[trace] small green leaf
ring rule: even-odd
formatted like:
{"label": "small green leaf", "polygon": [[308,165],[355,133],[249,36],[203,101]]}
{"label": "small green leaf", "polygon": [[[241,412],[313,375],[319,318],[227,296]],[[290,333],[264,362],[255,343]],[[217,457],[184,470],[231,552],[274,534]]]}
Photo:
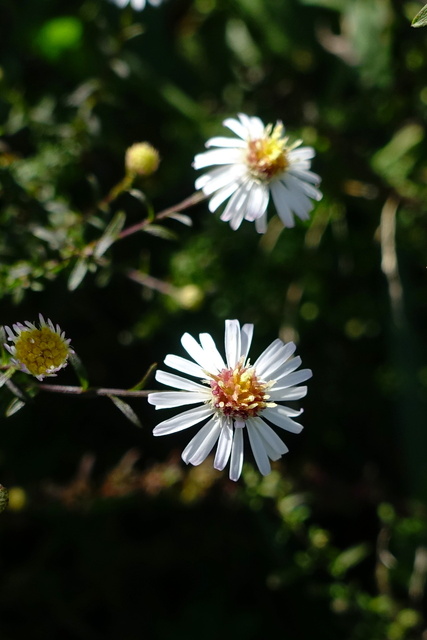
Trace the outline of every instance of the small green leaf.
{"label": "small green leaf", "polygon": [[78,378],[83,391],[87,390],[89,386],[88,375],[86,370],[82,362],[75,352],[71,352],[69,356],[69,360]]}
{"label": "small green leaf", "polygon": [[333,561],[330,566],[331,575],[338,577],[343,576],[347,571],[361,562],[368,556],[371,551],[370,546],[364,542],[360,544],[356,545],[349,548],[340,553]]}
{"label": "small green leaf", "polygon": [[88,262],[86,258],[79,258],[76,263],[70,274],[68,281],[68,289],[71,291],[75,290],[80,285],[84,278],[88,270]]}
{"label": "small green leaf", "polygon": [[8,406],[5,412],[5,417],[9,417],[16,413],[22,408],[24,407],[26,403],[22,400],[18,398],[15,397]]}
{"label": "small green leaf", "polygon": [[175,240],[177,236],[170,230],[165,228],[158,225],[148,225],[142,230],[145,232],[154,236],[167,240]]}
{"label": "small green leaf", "polygon": [[7,383],[8,381],[12,376],[16,370],[15,368],[11,367],[3,373],[0,374],[0,387],[1,387]]}
{"label": "small green leaf", "polygon": [[134,391],[143,390],[148,380],[151,376],[153,372],[156,368],[157,367],[157,363],[153,363],[149,368],[141,380],[134,386],[129,390]]}
{"label": "small green leaf", "polygon": [[121,399],[113,395],[109,395],[109,397],[115,405],[125,416],[128,420],[138,427],[142,427],[138,417],[131,407],[125,402]]}
{"label": "small green leaf", "polygon": [[168,216],[169,218],[174,219],[183,224],[189,227],[190,227],[194,224],[193,223],[192,219],[188,216],[184,214],[177,213],[173,213]]}
{"label": "small green leaf", "polygon": [[414,18],[412,22],[412,27],[422,27],[427,25],[427,5],[425,5],[418,13]]}
{"label": "small green leaf", "polygon": [[105,252],[117,239],[124,225],[126,219],[125,215],[122,211],[118,211],[107,227],[104,233],[98,241],[93,252],[94,257],[97,258],[101,257]]}

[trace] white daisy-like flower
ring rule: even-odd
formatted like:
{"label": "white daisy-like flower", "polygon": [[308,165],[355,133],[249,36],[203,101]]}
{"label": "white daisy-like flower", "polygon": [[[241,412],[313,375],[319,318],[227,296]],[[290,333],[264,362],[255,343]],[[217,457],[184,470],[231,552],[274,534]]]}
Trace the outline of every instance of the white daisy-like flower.
{"label": "white daisy-like flower", "polygon": [[[145,7],[147,3],[147,0],[112,0],[119,8],[123,8],[129,4],[133,7],[132,8],[138,11],[142,11]],[[148,0],[149,4],[156,7],[160,6],[163,0]]]}
{"label": "white daisy-like flower", "polygon": [[309,213],[314,206],[312,200],[319,201],[323,196],[317,188],[321,178],[310,170],[311,160],[315,154],[313,147],[301,147],[302,140],[290,144],[282,123],[278,121],[275,126],[271,124],[265,126],[258,117],[250,117],[244,114],[238,114],[238,119],[228,118],[222,123],[238,136],[237,138],[225,137],[214,137],[207,141],[206,147],[218,147],[195,156],[193,165],[195,169],[201,169],[211,166],[219,165],[198,178],[195,183],[196,189],[202,189],[206,196],[210,196],[209,209],[214,213],[227,199],[228,202],[221,216],[222,221],[228,221],[233,230],[238,229],[244,219],[255,222],[256,230],[260,233],[265,233],[267,226],[267,207],[271,195],[279,216],[285,227],[294,227],[294,214],[302,220],[309,220]]}
{"label": "white daisy-like flower", "polygon": [[65,338],[65,334],[58,325],[54,326],[50,318],[46,322],[43,316],[39,313],[39,327],[28,321],[14,324],[11,329],[8,325],[4,327],[9,342],[14,343],[4,345],[12,356],[11,363],[24,372],[32,375],[42,381],[44,377],[55,376],[56,372],[65,367],[67,363],[69,355],[74,352],[70,345],[71,340]]}
{"label": "white daisy-like flower", "polygon": [[303,427],[292,419],[303,413],[278,403],[302,399],[307,393],[307,386],[296,386],[313,376],[310,369],[296,370],[301,364],[301,357],[292,357],[297,347],[292,343],[284,343],[279,339],[275,340],[252,365],[248,358],[253,332],[253,324],[245,324],[241,329],[238,320],[227,320],[225,324],[225,362],[209,333],[199,335],[200,345],[188,332],[183,335],[181,343],[194,362],[179,356],[168,354],[164,363],[174,369],[200,380],[196,382],[178,375],[158,370],[155,377],[158,381],[177,390],[150,393],[147,400],[158,409],[166,409],[195,404],[201,405],[187,410],[158,424],[153,432],[156,436],[172,434],[191,427],[203,421],[207,421],[189,443],[182,453],[183,462],[197,465],[203,462],[218,442],[213,467],[222,471],[230,460],[229,478],[235,481],[240,477],[244,454],[244,429],[246,429],[256,463],[263,476],[271,471],[270,460],[276,461],[289,450],[268,423],[293,433],[299,433]]}

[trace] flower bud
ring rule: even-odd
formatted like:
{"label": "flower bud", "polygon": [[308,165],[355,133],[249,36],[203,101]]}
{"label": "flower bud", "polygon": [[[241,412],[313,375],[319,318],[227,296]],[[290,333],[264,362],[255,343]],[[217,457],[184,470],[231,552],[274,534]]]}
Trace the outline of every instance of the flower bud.
{"label": "flower bud", "polygon": [[126,173],[132,175],[148,176],[154,173],[157,169],[159,165],[160,159],[158,151],[153,146],[147,142],[142,142],[138,143],[135,143],[126,150],[125,161]]}

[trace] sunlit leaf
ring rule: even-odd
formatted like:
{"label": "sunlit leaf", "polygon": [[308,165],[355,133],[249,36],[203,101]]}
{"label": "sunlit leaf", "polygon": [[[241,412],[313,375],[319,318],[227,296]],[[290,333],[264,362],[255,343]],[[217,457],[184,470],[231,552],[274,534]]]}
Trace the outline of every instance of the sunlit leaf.
{"label": "sunlit leaf", "polygon": [[422,27],[427,25],[427,5],[425,5],[418,13],[414,18],[412,22],[412,26],[415,27]]}
{"label": "sunlit leaf", "polygon": [[177,236],[175,233],[166,228],[159,225],[148,225],[142,230],[151,235],[167,240],[175,240]]}
{"label": "sunlit leaf", "polygon": [[13,374],[14,374],[15,370],[13,367],[8,369],[4,372],[0,374],[0,387],[1,387],[6,384]]}
{"label": "sunlit leaf", "polygon": [[188,216],[184,214],[176,213],[174,213],[168,216],[168,217],[172,219],[174,219],[183,224],[189,227],[190,227],[194,224],[193,223],[192,219]]}
{"label": "sunlit leaf", "polygon": [[361,543],[345,550],[338,555],[330,565],[330,570],[333,576],[342,576],[350,569],[359,564],[368,556],[371,551],[371,549],[369,545],[365,543]]}
{"label": "sunlit leaf", "polygon": [[68,281],[68,289],[71,291],[75,290],[79,286],[83,280],[88,270],[88,262],[86,258],[79,258],[76,263],[70,274]]}
{"label": "sunlit leaf", "polygon": [[134,386],[133,386],[131,390],[134,391],[140,390],[145,388],[147,382],[156,368],[157,367],[157,363],[153,363],[149,368],[141,380]]}
{"label": "sunlit leaf", "polygon": [[99,240],[96,245],[93,253],[94,257],[98,258],[102,256],[105,252],[116,240],[120,233],[123,228],[126,218],[125,214],[121,211],[118,211],[107,227],[104,233]]}
{"label": "sunlit leaf", "polygon": [[76,353],[72,352],[69,356],[69,360],[79,380],[81,386],[84,391],[89,387],[88,375],[86,370],[82,362]]}
{"label": "sunlit leaf", "polygon": [[119,397],[113,395],[109,395],[109,397],[115,405],[125,416],[128,420],[138,427],[142,427],[138,417],[131,407]]}
{"label": "sunlit leaf", "polygon": [[9,417],[16,413],[22,408],[24,407],[26,403],[22,400],[18,398],[14,398],[8,406],[5,412],[5,417]]}

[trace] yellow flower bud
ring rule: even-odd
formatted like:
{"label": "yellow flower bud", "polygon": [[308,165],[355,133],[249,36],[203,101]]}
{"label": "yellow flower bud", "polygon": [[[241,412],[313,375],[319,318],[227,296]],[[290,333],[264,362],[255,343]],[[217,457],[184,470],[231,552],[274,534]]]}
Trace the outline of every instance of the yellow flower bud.
{"label": "yellow flower bud", "polygon": [[160,159],[158,151],[153,146],[147,142],[141,142],[139,143],[135,143],[126,150],[125,161],[125,165],[127,174],[133,175],[148,176],[154,173],[157,169],[159,165]]}

